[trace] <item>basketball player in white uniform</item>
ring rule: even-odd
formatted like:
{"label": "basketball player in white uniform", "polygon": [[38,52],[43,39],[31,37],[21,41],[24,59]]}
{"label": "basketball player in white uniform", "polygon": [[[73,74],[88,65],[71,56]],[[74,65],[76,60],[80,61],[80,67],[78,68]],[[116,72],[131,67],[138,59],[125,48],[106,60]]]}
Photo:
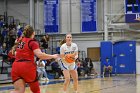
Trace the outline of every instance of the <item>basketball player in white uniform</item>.
{"label": "basketball player in white uniform", "polygon": [[63,44],[60,48],[60,53],[62,61],[60,63],[61,68],[63,71],[64,76],[65,80],[63,88],[64,93],[66,93],[68,85],[69,85],[70,81],[70,74],[73,80],[74,87],[75,93],[77,93],[78,85],[78,80],[77,67],[75,63],[76,62],[70,63],[66,62],[65,59],[64,60],[66,54],[74,54],[75,59],[79,58],[78,57],[78,48],[76,44],[72,42],[72,35],[70,34],[66,34],[65,40],[66,38],[66,43]]}

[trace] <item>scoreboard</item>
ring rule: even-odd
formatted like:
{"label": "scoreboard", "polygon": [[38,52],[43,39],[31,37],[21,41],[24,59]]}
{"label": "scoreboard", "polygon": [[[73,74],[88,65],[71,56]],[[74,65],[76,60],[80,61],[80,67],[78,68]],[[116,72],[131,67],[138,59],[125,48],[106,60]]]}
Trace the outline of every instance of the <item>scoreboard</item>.
{"label": "scoreboard", "polygon": [[140,0],[125,0],[125,22],[128,23],[135,23],[140,22],[134,19],[140,18]]}

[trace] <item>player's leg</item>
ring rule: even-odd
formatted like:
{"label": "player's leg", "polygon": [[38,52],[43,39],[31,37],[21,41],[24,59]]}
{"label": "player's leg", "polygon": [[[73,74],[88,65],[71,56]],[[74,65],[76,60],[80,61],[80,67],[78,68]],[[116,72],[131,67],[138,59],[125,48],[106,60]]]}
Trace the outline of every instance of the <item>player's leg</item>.
{"label": "player's leg", "polygon": [[38,80],[37,81],[29,83],[28,83],[32,92],[35,93],[40,93],[39,83]]}
{"label": "player's leg", "polygon": [[[24,77],[25,82],[29,84],[30,90],[34,93],[40,93],[40,91],[38,79],[38,74],[37,70],[35,66],[31,66],[29,70],[28,68],[26,71],[27,72],[23,74],[22,77]],[[30,71],[27,71],[28,70]]]}
{"label": "player's leg", "polygon": [[63,88],[64,93],[65,93],[70,82],[70,75],[68,66],[70,66],[68,64],[64,63],[60,60],[59,64],[63,73],[65,79],[64,83]]}
{"label": "player's leg", "polygon": [[77,92],[78,88],[78,78],[77,67],[75,63],[74,63],[69,66],[70,72],[70,74],[73,80],[73,84],[75,92]]}
{"label": "player's leg", "polygon": [[10,92],[11,93],[24,93],[25,91],[25,83],[23,79],[18,79],[18,80],[14,82],[14,86],[15,90]]}
{"label": "player's leg", "polygon": [[70,73],[73,80],[74,90],[77,91],[78,89],[78,75],[77,70],[70,70]]}
{"label": "player's leg", "polygon": [[112,66],[110,66],[109,68],[110,74],[112,71]]}
{"label": "player's leg", "polygon": [[47,76],[47,72],[46,72],[45,68],[42,68],[43,75],[44,75],[46,80],[49,80]]}
{"label": "player's leg", "polygon": [[105,75],[106,66],[103,66],[103,78]]}
{"label": "player's leg", "polygon": [[38,78],[39,79],[41,79],[43,76],[43,72],[39,69],[41,68],[37,68]]}
{"label": "player's leg", "polygon": [[112,74],[112,66],[109,66],[109,76],[113,75]]}
{"label": "player's leg", "polygon": [[63,89],[63,91],[66,91],[68,86],[70,82],[70,75],[69,70],[63,70],[63,74],[65,79]]}

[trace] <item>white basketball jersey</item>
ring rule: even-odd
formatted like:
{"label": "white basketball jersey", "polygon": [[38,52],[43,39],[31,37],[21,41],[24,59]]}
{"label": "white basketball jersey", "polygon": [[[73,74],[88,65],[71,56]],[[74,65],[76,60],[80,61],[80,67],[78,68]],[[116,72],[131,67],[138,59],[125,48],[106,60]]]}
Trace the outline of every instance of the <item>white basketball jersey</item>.
{"label": "white basketball jersey", "polygon": [[76,52],[78,52],[78,48],[76,44],[75,43],[71,43],[70,47],[69,45],[68,47],[65,42],[60,48],[60,54],[72,54]]}
{"label": "white basketball jersey", "polygon": [[[78,52],[78,48],[76,44],[75,43],[71,43],[70,47],[69,45],[68,47],[66,44],[65,42],[60,48],[60,54],[65,54],[63,55],[68,54],[72,54],[76,52]],[[62,70],[76,70],[77,68],[76,64],[74,63],[76,62],[70,63],[68,63],[63,60],[62,59],[59,63]]]}

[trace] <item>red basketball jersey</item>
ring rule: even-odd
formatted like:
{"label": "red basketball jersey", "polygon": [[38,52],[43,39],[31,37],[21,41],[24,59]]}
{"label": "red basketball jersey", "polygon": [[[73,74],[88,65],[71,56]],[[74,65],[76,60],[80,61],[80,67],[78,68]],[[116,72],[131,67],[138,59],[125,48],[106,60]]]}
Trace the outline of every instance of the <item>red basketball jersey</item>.
{"label": "red basketball jersey", "polygon": [[29,38],[23,38],[21,42],[19,44],[16,50],[16,61],[15,59],[16,62],[21,61],[25,61],[23,60],[28,61],[34,62],[34,55],[33,50],[39,48],[39,44],[33,39]]}

